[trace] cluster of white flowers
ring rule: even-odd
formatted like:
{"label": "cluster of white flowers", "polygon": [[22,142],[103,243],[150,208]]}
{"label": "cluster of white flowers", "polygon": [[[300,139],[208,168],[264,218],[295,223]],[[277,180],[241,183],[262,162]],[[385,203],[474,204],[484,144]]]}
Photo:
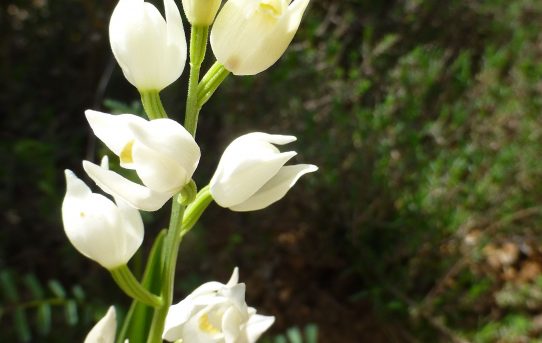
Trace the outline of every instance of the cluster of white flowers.
{"label": "cluster of white flowers", "polygon": [[[170,307],[167,315],[163,337],[166,341],[173,342],[200,343],[218,342],[231,343],[242,343],[255,342],[274,322],[275,318],[271,316],[265,316],[257,314],[255,309],[247,305],[245,301],[245,284],[238,282],[238,268],[236,268],[226,285],[215,281],[206,283],[200,286],[179,303]],[[85,339],[85,343],[113,343],[115,339],[116,325],[117,327],[115,310],[111,306],[105,316],[94,326]]]}
{"label": "cluster of white flowers", "polygon": [[[132,181],[109,169],[107,157],[99,165],[83,160],[83,169],[102,191],[113,197],[115,201],[94,192],[70,170],[65,170],[67,189],[62,208],[64,228],[69,240],[79,252],[111,271],[124,267],[143,243],[144,229],[139,210],[155,212],[190,183],[201,156],[200,149],[191,132],[174,120],[160,117],[147,120],[132,114],[114,115],[87,109],[86,118],[95,135],[119,158],[121,167],[135,171],[141,183]],[[218,63],[234,75],[253,75],[267,69],[279,59],[293,38],[309,0],[228,0],[220,10],[221,0],[182,0],[184,11],[192,26],[211,26],[210,43]],[[180,12],[174,0],[164,0],[165,19],[153,5],[142,0],[120,0],[111,17],[109,31],[112,50],[126,79],[141,92],[159,92],[180,77],[187,61],[187,45]],[[225,149],[208,189],[217,204],[235,211],[252,211],[262,209],[281,199],[303,174],[317,171],[317,166],[307,164],[284,165],[296,155],[296,151],[280,152],[275,145],[283,145],[295,141],[297,137],[253,132],[237,138]],[[274,322],[274,317],[261,316],[244,302],[245,285],[238,283],[237,267],[226,285],[216,282],[205,283],[178,304],[170,307],[163,334],[163,339],[185,343],[214,342],[235,343],[254,342]],[[111,308],[90,333],[85,342],[114,342],[116,324],[115,311]]]}

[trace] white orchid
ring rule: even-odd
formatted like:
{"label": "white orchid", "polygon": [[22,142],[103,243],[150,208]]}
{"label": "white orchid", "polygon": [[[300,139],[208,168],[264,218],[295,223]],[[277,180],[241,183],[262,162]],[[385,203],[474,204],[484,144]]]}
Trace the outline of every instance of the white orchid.
{"label": "white orchid", "polygon": [[210,182],[210,191],[214,199],[220,206],[229,208],[235,211],[250,211],[262,209],[281,199],[303,174],[316,171],[318,167],[308,164],[303,164],[284,166],[287,161],[297,154],[293,151],[281,153],[273,144],[283,145],[295,141],[295,136],[274,135],[258,132],[254,132],[242,136],[234,140],[226,149],[221,158],[216,171]]}
{"label": "white orchid", "polygon": [[115,336],[117,323],[116,322],[116,314],[115,310],[113,306],[111,306],[106,313],[103,318],[98,321],[85,338],[84,343],[111,343],[115,342]]}
{"label": "white orchid", "polygon": [[142,242],[144,234],[144,228],[142,220],[138,211],[126,203],[122,199],[116,198],[116,204],[101,194],[92,193],[89,187],[69,170],[65,170],[67,190],[62,206],[62,216],[65,233],[72,244],[79,252],[110,270],[126,264],[139,248]]}
{"label": "white orchid", "polygon": [[182,0],[183,8],[187,18],[189,22],[193,25],[200,25],[207,26],[211,25],[216,15],[221,3],[221,0]]}
{"label": "white orchid", "polygon": [[120,0],[112,14],[109,27],[109,35],[111,47],[114,55],[128,81],[141,91],[159,91],[166,87],[179,78],[185,66],[187,55],[187,48],[181,16],[174,0],[164,0],[165,20],[155,6],[142,0]]}
{"label": "white orchid", "polygon": [[220,11],[213,25],[210,38],[212,49],[217,60],[228,70],[237,75],[251,75],[259,73],[265,70],[275,63],[282,55],[292,40],[299,26],[303,14],[310,0],[254,0],[228,0]]}
{"label": "white orchid", "polygon": [[248,307],[245,301],[245,284],[238,284],[238,269],[235,268],[231,277],[227,284],[216,282],[209,282],[200,286],[187,297],[179,303],[170,307],[166,320],[163,338],[168,341],[179,341],[192,343],[254,343],[273,323],[275,317],[258,315],[254,308]]}
{"label": "white orchid", "polygon": [[96,136],[106,144],[120,159],[120,163],[122,167],[135,170],[144,185],[136,184],[114,172],[87,161],[83,161],[83,166],[88,175],[107,193],[123,199],[136,208],[148,211],[154,211],[163,206],[165,202],[182,189],[191,179],[200,159],[200,149],[192,136],[178,123],[170,119],[159,119],[148,121],[132,114],[112,115],[87,109],[85,113],[88,121]]}

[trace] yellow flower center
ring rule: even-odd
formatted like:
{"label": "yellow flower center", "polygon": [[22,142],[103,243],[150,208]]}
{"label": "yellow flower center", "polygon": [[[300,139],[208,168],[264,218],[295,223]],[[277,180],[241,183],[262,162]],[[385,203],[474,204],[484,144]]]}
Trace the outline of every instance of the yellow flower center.
{"label": "yellow flower center", "polygon": [[215,334],[220,333],[220,330],[214,326],[210,323],[208,314],[203,314],[199,319],[199,326],[200,330],[209,334]]}
{"label": "yellow flower center", "polygon": [[259,6],[260,10],[264,12],[267,16],[274,18],[277,18],[281,16],[283,11],[283,7],[282,0],[261,0],[259,4]]}
{"label": "yellow flower center", "polygon": [[119,156],[122,163],[133,163],[132,149],[133,149],[134,140],[132,140],[128,142],[121,151]]}

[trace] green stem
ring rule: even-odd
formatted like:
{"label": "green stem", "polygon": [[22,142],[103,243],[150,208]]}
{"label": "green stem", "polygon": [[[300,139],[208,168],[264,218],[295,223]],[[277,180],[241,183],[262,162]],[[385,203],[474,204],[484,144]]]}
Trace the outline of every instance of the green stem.
{"label": "green stem", "polygon": [[198,117],[201,106],[198,106],[198,85],[201,65],[205,56],[208,33],[208,26],[196,26],[191,27],[190,54],[190,72],[184,125],[188,132],[195,136],[197,128]]}
{"label": "green stem", "polygon": [[[152,316],[153,310],[147,306],[134,299],[123,321],[123,324],[117,336],[116,343],[123,343],[128,338],[135,342],[141,342],[147,337],[151,322],[147,322]],[[164,229],[156,236],[150,252],[141,283],[141,285],[152,292],[161,292],[161,277],[163,242],[168,230]]]}
{"label": "green stem", "polygon": [[172,202],[172,212],[169,229],[166,238],[164,249],[164,261],[165,265],[163,282],[162,287],[163,306],[155,310],[147,343],[155,343],[162,342],[161,337],[164,330],[164,325],[168,310],[172,302],[173,292],[174,278],[178,253],[180,244],[184,235],[190,231],[213,199],[208,186],[201,189],[198,193],[195,199],[186,209],[186,211],[175,196]]}
{"label": "green stem", "polygon": [[198,86],[198,106],[201,108],[210,98],[223,81],[225,80],[230,73],[221,63],[215,62],[209,70],[204,76]]}
{"label": "green stem", "polygon": [[181,236],[189,232],[199,219],[204,211],[213,200],[210,190],[209,186],[206,186],[199,191],[195,199],[186,209],[182,224]]}
{"label": "green stem", "polygon": [[161,298],[151,293],[140,284],[126,265],[121,266],[111,270],[110,271],[113,278],[118,285],[126,294],[139,301],[150,306],[157,308],[163,306],[163,302]]}
{"label": "green stem", "polygon": [[160,98],[159,91],[154,90],[150,91],[140,91],[141,99],[142,103],[145,111],[149,119],[152,120],[162,118],[166,118],[168,117],[163,106]]}
{"label": "green stem", "polygon": [[172,199],[172,209],[169,228],[164,243],[163,265],[162,288],[161,295],[164,300],[162,306],[156,309],[153,317],[147,343],[157,343],[162,342],[162,334],[164,330],[165,320],[173,299],[174,279],[177,260],[180,243],[182,239],[181,233],[184,210],[184,206],[182,206],[178,200],[178,194]]}

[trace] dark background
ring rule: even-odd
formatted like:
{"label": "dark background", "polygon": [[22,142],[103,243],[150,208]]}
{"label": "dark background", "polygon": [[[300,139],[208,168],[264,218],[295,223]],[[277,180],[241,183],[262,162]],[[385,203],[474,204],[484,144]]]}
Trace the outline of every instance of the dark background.
{"label": "dark background", "polygon": [[[535,342],[542,333],[542,162],[542,33],[542,4],[539,0],[450,1],[426,0],[312,0],[293,44],[274,67],[254,77],[229,77],[201,113],[197,139],[203,154],[195,179],[201,187],[209,180],[224,148],[236,136],[251,131],[297,135],[298,141],[289,147],[299,153],[295,161],[318,164],[320,171],[304,177],[283,200],[263,211],[241,214],[211,205],[198,228],[189,234],[181,248],[176,295],[179,300],[201,283],[211,280],[226,282],[234,266],[240,266],[241,280],[247,283],[247,302],[264,314],[277,316],[269,339],[292,328],[316,324],[322,342]],[[141,112],[137,92],[123,77],[111,55],[107,34],[108,21],[115,2],[80,0],[7,0],[0,7],[0,179],[2,183],[0,197],[0,341],[79,342],[110,303],[126,309],[129,300],[119,292],[105,269],[79,255],[65,238],[60,219],[60,206],[65,190],[63,170],[69,167],[82,177],[81,159],[95,159],[107,152],[92,135],[83,116],[84,109]],[[182,119],[187,70],[180,80],[161,94],[166,108],[173,118]],[[134,258],[132,268],[139,273],[152,239],[167,220],[167,209],[146,218],[146,238],[142,254]],[[206,65],[214,62],[210,49]]]}

